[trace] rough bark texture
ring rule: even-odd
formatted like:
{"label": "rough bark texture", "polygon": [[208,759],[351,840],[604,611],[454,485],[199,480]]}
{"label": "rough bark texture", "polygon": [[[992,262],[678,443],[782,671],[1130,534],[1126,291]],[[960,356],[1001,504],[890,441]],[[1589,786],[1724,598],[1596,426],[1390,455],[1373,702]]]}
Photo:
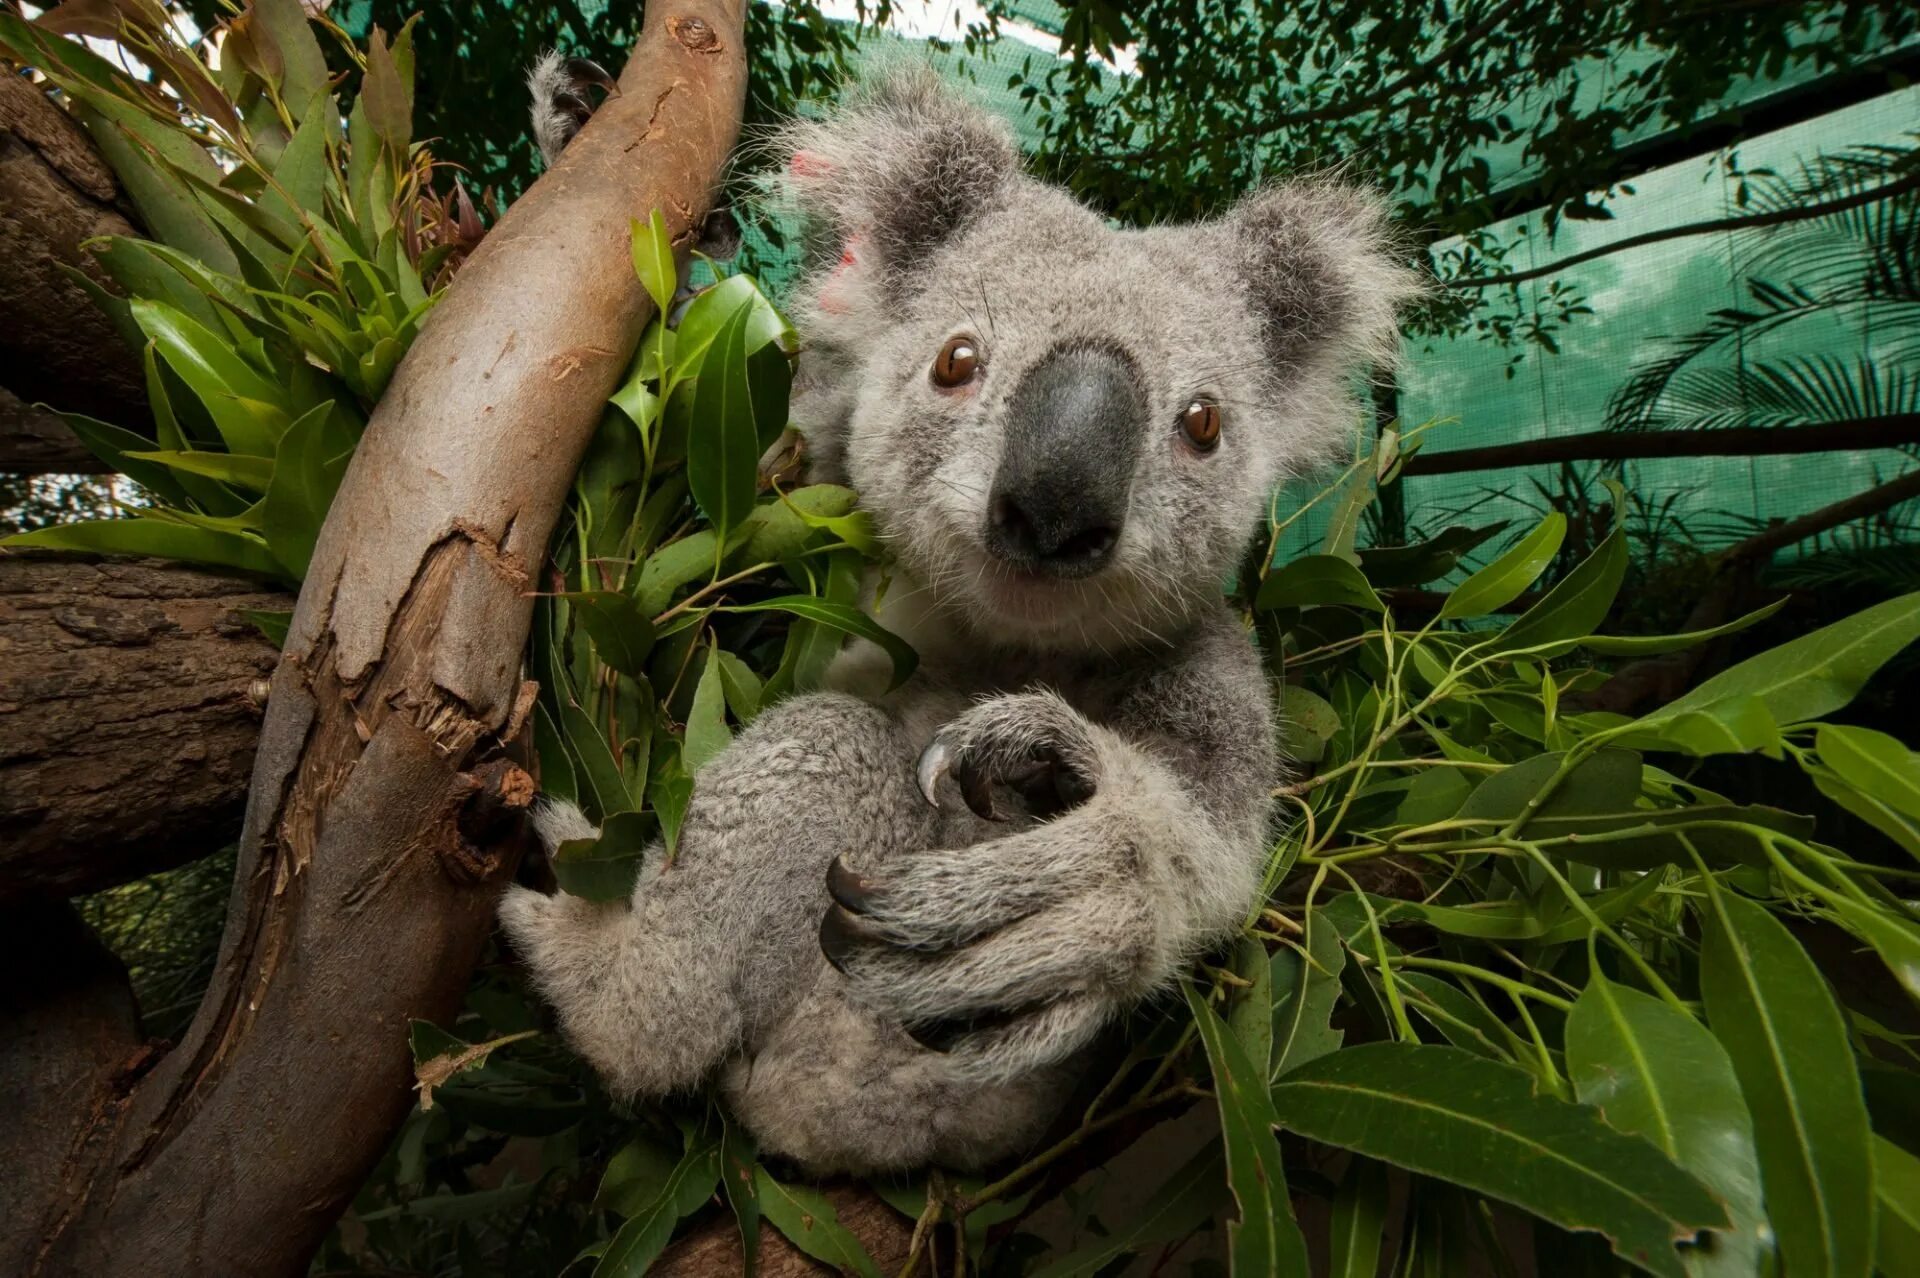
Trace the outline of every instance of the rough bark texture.
{"label": "rough bark texture", "polygon": [[[485,784],[472,774],[518,732],[531,702],[518,670],[530,618],[529,573],[542,554],[584,447],[650,309],[629,265],[629,221],[660,207],[678,243],[690,243],[738,129],[745,94],[744,0],[671,0],[653,7],[615,96],[490,234],[429,320],[372,419],[321,534],[273,688],[256,758],[231,915],[211,988],[183,1040],[99,1124],[105,1154],[71,1176],[76,1192],[37,1216],[43,1244],[29,1273],[266,1275],[303,1273],[307,1258],[381,1153],[411,1102],[407,1018],[446,1019],[458,1005],[512,856],[501,844],[473,843],[462,828],[467,801]],[[502,788],[524,788],[525,774],[509,771]]]}
{"label": "rough bark texture", "polygon": [[[907,1258],[915,1223],[902,1217],[871,1191],[856,1185],[840,1183],[821,1188],[834,1207],[839,1223],[855,1235],[884,1274],[899,1273]],[[730,1215],[721,1217],[668,1248],[649,1272],[660,1278],[706,1278],[743,1273],[743,1248],[738,1228]],[[792,1246],[779,1231],[762,1220],[756,1266],[759,1278],[811,1278],[835,1272]]]}
{"label": "rough bark texture", "polygon": [[99,473],[107,469],[94,454],[88,450],[56,414],[22,400],[4,386],[0,386],[0,474]]}
{"label": "rough bark texture", "polygon": [[139,429],[148,421],[141,366],[82,288],[65,271],[78,267],[105,285],[107,279],[80,243],[93,236],[137,233],[121,209],[115,180],[78,125],[48,99],[39,87],[10,71],[0,75],[0,383],[26,403],[41,401]]}
{"label": "rough bark texture", "polygon": [[217,851],[238,834],[260,722],[261,697],[277,651],[242,615],[245,610],[287,610],[293,598],[252,581],[151,561],[90,561],[10,554],[0,557],[0,903],[31,896],[62,897],[93,891]]}
{"label": "rough bark texture", "polygon": [[75,1165],[74,1151],[91,1137],[103,1113],[115,1103],[124,1079],[147,1062],[125,968],[101,946],[66,901],[42,901],[0,906],[0,960],[21,977],[0,984],[0,1096],[6,1097],[6,1131],[0,1135],[5,1171],[0,1173],[0,1274],[24,1274],[31,1270],[41,1241],[34,1224],[50,1189],[66,1190]]}

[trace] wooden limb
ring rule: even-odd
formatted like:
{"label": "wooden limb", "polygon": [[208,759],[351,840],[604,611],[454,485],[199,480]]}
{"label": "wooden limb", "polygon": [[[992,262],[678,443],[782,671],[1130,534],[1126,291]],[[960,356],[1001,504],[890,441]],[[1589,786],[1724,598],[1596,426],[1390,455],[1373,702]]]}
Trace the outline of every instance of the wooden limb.
{"label": "wooden limb", "polygon": [[1416,453],[1403,464],[1403,475],[1431,475],[1569,462],[1684,457],[1781,455],[1920,446],[1920,414],[1896,414],[1887,416],[1826,424],[1786,427],[1745,427],[1691,431],[1599,431],[1478,448]]}
{"label": "wooden limb", "polygon": [[[884,1275],[898,1273],[906,1260],[914,1226],[869,1189],[845,1181],[822,1186],[821,1191],[833,1206],[839,1223],[855,1235]],[[743,1250],[738,1225],[730,1213],[722,1213],[667,1249],[649,1272],[661,1278],[699,1278],[743,1273]],[[831,1272],[789,1243],[779,1231],[762,1220],[756,1269],[760,1278],[813,1278]]]}
{"label": "wooden limb", "polygon": [[42,1239],[38,1215],[45,1192],[70,1174],[73,1151],[98,1145],[109,1134],[128,1079],[148,1062],[125,969],[97,940],[66,901],[40,901],[0,906],[0,962],[18,976],[0,988],[0,1094],[7,1098],[7,1119],[0,1129],[0,1273],[27,1274],[37,1265]]}
{"label": "wooden limb", "polygon": [[90,561],[22,554],[0,555],[0,849],[0,903],[31,896],[62,897],[95,891],[217,851],[238,835],[266,684],[277,650],[243,615],[245,610],[285,611],[293,598],[258,583],[151,560]]}
{"label": "wooden limb", "polygon": [[108,279],[81,244],[90,237],[138,233],[121,209],[115,180],[80,128],[31,81],[0,66],[0,382],[26,404],[41,401],[145,431],[149,422],[141,364],[68,270],[79,269],[105,286]]}
{"label": "wooden limb", "polygon": [[457,1008],[513,860],[510,839],[486,848],[469,843],[468,798],[487,787],[474,774],[520,731],[528,704],[519,669],[530,621],[532,581],[586,444],[651,310],[629,262],[629,222],[661,209],[677,245],[690,245],[738,130],[745,97],[744,0],[670,0],[647,8],[646,25],[614,95],[486,238],[433,313],[374,413],[321,533],[272,688],[242,834],[234,902],[212,984],[183,1041],[131,1092],[107,1156],[70,1174],[78,1192],[40,1217],[47,1241],[38,1273],[297,1274],[379,1157],[413,1101],[407,1019],[447,1020]]}
{"label": "wooden limb", "polygon": [[96,456],[82,444],[59,416],[22,400],[5,387],[0,385],[0,474],[51,474],[102,473],[107,469]]}

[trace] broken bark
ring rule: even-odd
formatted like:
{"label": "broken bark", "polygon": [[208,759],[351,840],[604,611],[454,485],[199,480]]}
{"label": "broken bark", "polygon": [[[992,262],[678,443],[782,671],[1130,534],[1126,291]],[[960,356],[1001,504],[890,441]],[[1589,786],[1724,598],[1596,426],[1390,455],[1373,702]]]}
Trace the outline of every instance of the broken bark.
{"label": "broken bark", "polygon": [[105,287],[110,282],[81,243],[94,236],[137,234],[122,208],[114,177],[77,124],[28,79],[10,72],[0,75],[0,384],[27,405],[40,401],[144,431],[149,420],[141,364],[69,270],[77,268]]}
{"label": "broken bark", "polygon": [[218,851],[238,835],[266,685],[277,649],[243,615],[248,610],[285,611],[292,597],[252,581],[155,561],[92,561],[9,553],[0,559],[0,904],[29,896],[64,897],[94,891]]}
{"label": "broken bark", "polygon": [[586,443],[651,309],[629,265],[629,222],[660,208],[678,245],[690,244],[739,127],[745,94],[744,0],[674,0],[651,8],[619,87],[548,174],[505,214],[436,308],[375,412],[323,528],[275,679],[255,764],[231,915],[212,985],[184,1039],[106,1117],[105,1154],[69,1174],[73,1192],[35,1215],[45,1241],[33,1273],[297,1274],[381,1153],[412,1102],[407,1019],[449,1019],[463,993],[514,855],[505,845],[474,846],[462,830],[468,798],[485,787],[472,775],[520,731],[531,702],[518,674],[531,613],[530,585]]}

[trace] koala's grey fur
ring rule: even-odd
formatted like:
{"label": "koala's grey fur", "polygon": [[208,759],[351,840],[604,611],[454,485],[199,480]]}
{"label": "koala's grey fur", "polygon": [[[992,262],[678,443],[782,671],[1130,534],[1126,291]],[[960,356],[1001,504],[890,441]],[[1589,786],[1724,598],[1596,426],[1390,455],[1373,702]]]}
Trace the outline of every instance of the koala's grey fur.
{"label": "koala's grey fur", "polygon": [[[880,650],[856,642],[838,660],[825,690],[768,709],[699,775],[673,866],[651,862],[629,903],[605,905],[513,888],[501,920],[575,1046],[621,1094],[657,1097],[717,1078],[731,1107],[765,1147],[823,1171],[980,1165],[1019,1151],[1038,1138],[1102,1032],[1243,922],[1259,895],[1274,758],[1269,689],[1252,643],[1219,595],[1278,481],[1343,446],[1356,420],[1351,374],[1392,354],[1394,309],[1412,287],[1387,250],[1381,212],[1371,197],[1325,181],[1268,189],[1203,225],[1119,231],[1057,189],[1023,176],[1007,129],[921,74],[892,76],[837,114],[789,131],[789,182],[823,261],[791,306],[806,343],[793,407],[823,477],[857,487],[898,562],[878,618],[918,648],[918,673],[892,693]],[[1060,576],[1013,568],[985,550],[990,498],[1031,407],[1016,394],[1030,369],[1084,350],[1106,353],[1138,404],[1132,420],[1089,420],[1134,459],[1117,540],[1096,572]],[[957,333],[977,345],[981,374],[956,391],[929,382],[933,357]],[[1222,406],[1218,449],[1203,455],[1178,433],[1178,414],[1198,396]],[[936,809],[916,790],[915,764],[933,744],[943,803]],[[542,816],[549,842],[587,831],[564,807]],[[986,799],[1014,818],[992,825],[967,809]]]}

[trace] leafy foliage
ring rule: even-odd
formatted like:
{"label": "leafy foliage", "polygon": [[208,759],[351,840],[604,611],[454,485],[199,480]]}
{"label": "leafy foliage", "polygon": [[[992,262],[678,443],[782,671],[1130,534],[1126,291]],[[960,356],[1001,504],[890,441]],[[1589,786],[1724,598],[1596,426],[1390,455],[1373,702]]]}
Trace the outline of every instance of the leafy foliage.
{"label": "leafy foliage", "polygon": [[[261,0],[229,22],[216,60],[212,41],[187,42],[159,4],[129,3],[106,11],[60,9],[38,22],[0,12],[0,52],[42,73],[66,97],[155,238],[107,237],[92,245],[104,270],[126,295],[117,298],[75,274],[144,360],[156,440],[69,413],[68,425],[111,468],[137,481],[152,499],[123,519],[65,524],[11,537],[11,545],[163,555],[296,582],[304,574],[321,521],[369,413],[459,257],[481,232],[463,191],[450,200],[435,193],[433,157],[409,140],[414,56],[406,29],[389,44],[377,30],[363,53],[327,24],[311,25],[296,0]],[[326,72],[319,36],[333,37],[374,86],[344,116]],[[113,39],[152,69],[153,80],[141,79],[60,31]]]}

